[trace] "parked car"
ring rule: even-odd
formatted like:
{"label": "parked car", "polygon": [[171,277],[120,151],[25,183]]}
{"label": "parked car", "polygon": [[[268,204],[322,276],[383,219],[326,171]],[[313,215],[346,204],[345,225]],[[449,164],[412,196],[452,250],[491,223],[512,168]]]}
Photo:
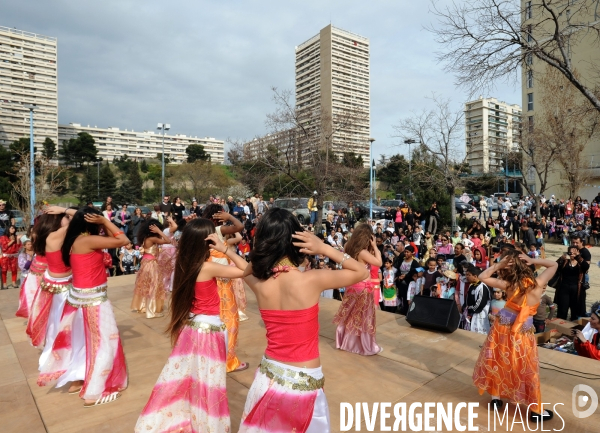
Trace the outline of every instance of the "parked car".
{"label": "parked car", "polygon": [[455,197],[455,208],[457,212],[467,212],[465,213],[477,212],[477,209],[471,205],[463,202],[459,198]]}
{"label": "parked car", "polygon": [[380,205],[382,207],[388,208],[386,207],[396,208],[400,207],[403,203],[403,201],[399,199],[396,199],[392,200],[381,200]]}
{"label": "parked car", "polygon": [[15,226],[18,231],[21,230],[26,230],[24,219],[24,214],[22,211],[18,210],[13,210],[11,211],[14,217],[15,221]]}
{"label": "parked car", "polygon": [[[363,218],[369,218],[369,213],[370,209],[368,201],[360,201],[354,203],[355,207],[355,211],[357,216],[359,220]],[[372,209],[373,213],[372,215],[373,219],[384,219],[384,214],[387,209],[381,206],[379,206],[373,203]]]}
{"label": "parked car", "polygon": [[307,224],[310,220],[310,214],[307,207],[308,199],[306,198],[279,198],[274,201],[274,207],[288,210],[296,215],[300,224]]}

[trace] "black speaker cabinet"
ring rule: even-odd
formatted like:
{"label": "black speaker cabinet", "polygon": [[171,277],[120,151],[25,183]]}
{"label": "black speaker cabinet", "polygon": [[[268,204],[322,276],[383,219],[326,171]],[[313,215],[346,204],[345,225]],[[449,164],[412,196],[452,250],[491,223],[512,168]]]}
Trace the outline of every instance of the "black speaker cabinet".
{"label": "black speaker cabinet", "polygon": [[443,299],[417,295],[413,299],[405,319],[413,326],[430,329],[443,332],[454,332],[458,327],[460,316],[456,303],[454,299]]}

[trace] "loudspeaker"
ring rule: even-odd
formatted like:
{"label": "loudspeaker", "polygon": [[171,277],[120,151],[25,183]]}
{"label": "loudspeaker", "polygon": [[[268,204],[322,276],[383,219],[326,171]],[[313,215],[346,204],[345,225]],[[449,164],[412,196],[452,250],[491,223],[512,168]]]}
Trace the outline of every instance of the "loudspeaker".
{"label": "loudspeaker", "polygon": [[447,299],[430,297],[417,295],[413,299],[405,319],[413,326],[425,328],[443,332],[454,332],[458,327],[460,316],[456,303],[454,299]]}

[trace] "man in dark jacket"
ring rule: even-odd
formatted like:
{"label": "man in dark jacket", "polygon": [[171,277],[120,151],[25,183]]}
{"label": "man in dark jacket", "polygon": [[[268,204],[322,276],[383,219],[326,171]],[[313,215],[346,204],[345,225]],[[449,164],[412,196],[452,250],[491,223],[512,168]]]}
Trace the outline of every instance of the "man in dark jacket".
{"label": "man in dark jacket", "polygon": [[535,235],[533,231],[529,226],[527,222],[524,222],[521,229],[521,238],[522,242],[527,246],[528,250],[531,244],[536,245],[536,240]]}

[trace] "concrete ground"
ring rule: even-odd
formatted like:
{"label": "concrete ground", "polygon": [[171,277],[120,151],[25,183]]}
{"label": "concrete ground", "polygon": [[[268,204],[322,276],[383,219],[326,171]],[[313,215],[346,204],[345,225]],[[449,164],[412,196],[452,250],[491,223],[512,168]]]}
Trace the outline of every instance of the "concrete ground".
{"label": "concrete ground", "polygon": [[[37,364],[40,351],[31,346],[25,333],[25,320],[14,316],[18,303],[18,289],[0,291],[0,433],[18,433],[131,432],[171,349],[169,340],[164,333],[166,318],[148,320],[129,310],[135,276],[124,276],[109,279],[109,297],[112,303],[123,343],[128,366],[130,385],[118,402],[91,409],[84,409],[82,402],[76,395],[70,395],[63,389],[36,386]],[[340,403],[373,402],[479,402],[477,425],[482,431],[488,431],[488,395],[480,396],[472,384],[470,376],[485,336],[460,330],[447,334],[412,328],[402,316],[381,312],[377,312],[377,341],[385,349],[381,355],[366,357],[335,350],[335,327],[331,321],[340,304],[335,300],[322,299],[320,306],[320,351],[326,382],[325,388],[330,410],[332,431],[340,431]],[[599,391],[597,378],[600,364],[596,361],[540,348],[542,392],[544,402],[565,404],[557,407],[568,432],[597,432],[600,424],[600,411],[585,419],[576,418],[571,409],[573,386],[584,383]],[[249,321],[241,323],[238,354],[242,361],[250,362],[251,369],[228,375],[227,384],[233,432],[237,431],[247,393],[266,345],[264,325],[259,316],[256,301],[252,293],[247,291]],[[561,429],[562,421],[558,418],[545,425],[545,429]],[[495,431],[510,431],[509,426],[498,427]],[[522,431],[521,425],[517,423],[511,431]],[[514,413],[514,405],[509,405],[511,420]]]}

